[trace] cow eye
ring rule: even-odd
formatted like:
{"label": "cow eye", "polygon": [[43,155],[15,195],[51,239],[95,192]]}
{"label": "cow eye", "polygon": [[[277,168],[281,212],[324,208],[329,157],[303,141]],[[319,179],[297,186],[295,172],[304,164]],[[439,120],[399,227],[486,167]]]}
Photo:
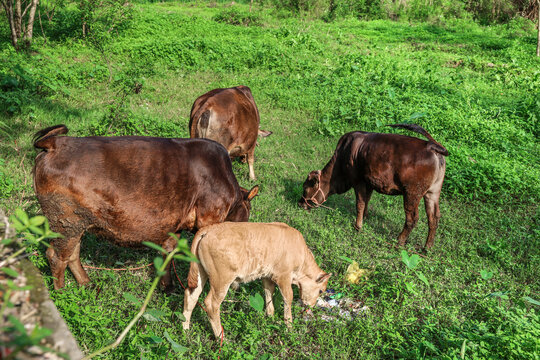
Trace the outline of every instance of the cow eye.
{"label": "cow eye", "polygon": [[319,290],[319,294],[322,294],[324,292],[321,290]]}

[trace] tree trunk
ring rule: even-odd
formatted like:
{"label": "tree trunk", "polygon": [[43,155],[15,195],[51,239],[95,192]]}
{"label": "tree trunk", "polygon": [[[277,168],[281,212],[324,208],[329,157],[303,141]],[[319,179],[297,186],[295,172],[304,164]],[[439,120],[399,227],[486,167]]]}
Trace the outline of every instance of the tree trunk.
{"label": "tree trunk", "polygon": [[537,57],[540,57],[540,0],[537,0],[538,10],[537,18],[538,22],[538,34],[537,49],[536,53]]}
{"label": "tree trunk", "polygon": [[30,12],[29,12],[27,25],[25,31],[24,39],[27,44],[31,42],[33,35],[33,28],[35,17],[35,15],[39,1],[40,0],[32,0],[30,7]]}

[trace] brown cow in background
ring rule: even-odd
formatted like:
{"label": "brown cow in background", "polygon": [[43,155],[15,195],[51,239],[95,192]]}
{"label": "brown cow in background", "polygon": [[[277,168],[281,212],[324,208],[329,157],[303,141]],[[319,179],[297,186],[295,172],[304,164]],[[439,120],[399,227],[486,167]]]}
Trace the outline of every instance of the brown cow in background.
{"label": "brown cow in background", "polygon": [[255,180],[254,167],[254,153],[257,142],[257,136],[267,136],[272,133],[259,129],[260,120],[259,113],[250,89],[243,85],[231,88],[214,89],[196,99],[191,110],[189,128],[191,138],[207,138],[218,142],[226,148],[231,158],[246,156],[249,168],[250,179]]}
{"label": "brown cow in background", "polygon": [[322,171],[311,171],[303,185],[303,195],[298,204],[305,209],[319,206],[331,195],[344,193],[352,187],[355,191],[356,197],[357,217],[355,227],[358,231],[362,228],[363,217],[367,215],[368,203],[373,191],[390,195],[403,195],[406,220],[404,227],[398,238],[398,246],[404,246],[409,235],[417,222],[419,201],[423,198],[428,219],[429,230],[425,248],[432,248],[440,216],[439,205],[439,198],[445,174],[445,160],[444,156],[448,156],[448,151],[420,126],[412,124],[397,124],[388,126],[404,128],[421,134],[427,137],[429,141],[402,135],[362,132],[358,131],[345,134],[340,139],[333,156]]}
{"label": "brown cow in background", "polygon": [[[54,239],[47,253],[56,289],[64,287],[64,271],[68,265],[80,285],[91,281],[82,266],[79,257],[81,236],[88,231],[109,239],[118,245],[130,247],[140,246],[143,241],[152,242],[171,252],[176,246],[176,241],[169,233],[179,234],[183,230],[195,232],[200,228],[212,224],[227,221],[247,221],[250,213],[250,201],[258,191],[257,185],[250,192],[240,187],[233,173],[230,159],[225,149],[216,142],[203,139],[176,139],[135,136],[115,137],[70,137],[57,135],[66,134],[68,130],[65,125],[58,125],[39,131],[35,136],[34,147],[45,150],[36,155],[34,171],[34,186],[39,203],[53,230],[62,234],[64,238]],[[167,271],[161,282],[170,291],[170,271]]]}

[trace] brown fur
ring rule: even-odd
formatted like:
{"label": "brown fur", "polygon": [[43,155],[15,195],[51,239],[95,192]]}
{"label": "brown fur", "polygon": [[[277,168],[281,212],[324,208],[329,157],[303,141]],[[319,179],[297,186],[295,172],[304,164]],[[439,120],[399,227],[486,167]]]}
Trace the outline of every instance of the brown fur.
{"label": "brown fur", "polygon": [[[44,150],[36,156],[34,171],[34,185],[37,197],[45,216],[49,219],[52,229],[62,234],[64,238],[53,240],[47,252],[56,289],[64,287],[64,270],[68,265],[81,285],[90,281],[80,262],[79,255],[81,236],[87,231],[103,236],[122,246],[140,246],[143,241],[154,242],[170,252],[175,248],[176,242],[168,233],[179,233],[183,230],[196,232],[198,228],[211,224],[226,221],[248,221],[250,209],[250,201],[259,189],[255,187],[249,192],[239,186],[233,173],[231,162],[225,149],[215,142],[203,139],[172,139],[145,137],[60,137],[55,135],[68,133],[64,124],[39,131],[36,135],[35,146]],[[163,285],[170,286],[170,275],[168,271],[162,280]]]}
{"label": "brown fur", "polygon": [[420,200],[424,198],[429,228],[428,237],[424,248],[428,249],[432,247],[440,216],[439,205],[439,198],[445,174],[445,162],[444,155],[448,155],[448,151],[436,141],[420,126],[411,124],[400,124],[392,126],[405,128],[425,135],[430,141],[401,135],[361,132],[347,133],[340,138],[334,154],[323,170],[311,171],[303,185],[303,195],[298,205],[306,209],[317,206],[325,201],[331,195],[344,193],[352,187],[355,191],[356,197],[357,216],[355,228],[361,230],[363,219],[367,214],[368,203],[373,191],[390,195],[403,195],[406,219],[404,227],[398,238],[399,245],[404,246],[409,235],[418,220],[418,207]]}
{"label": "brown fur", "polygon": [[207,138],[217,141],[227,149],[231,158],[247,156],[250,177],[253,181],[255,177],[253,166],[254,162],[254,153],[257,141],[257,136],[269,136],[271,132],[259,129],[260,118],[259,113],[250,89],[244,85],[231,88],[214,89],[196,99],[191,110],[189,126],[191,138]]}
{"label": "brown fur", "polygon": [[284,316],[288,325],[292,322],[291,306],[293,298],[292,284],[297,285],[300,290],[300,297],[305,305],[313,306],[319,295],[325,291],[328,280],[331,274],[327,274],[318,267],[300,232],[282,223],[263,223],[225,222],[200,229],[195,236],[190,250],[199,258],[199,263],[191,263],[188,278],[189,287],[185,290],[184,303],[184,315],[186,319],[183,325],[184,329],[189,329],[192,312],[207,280],[210,282],[210,290],[205,300],[205,304],[215,336],[219,338],[222,333],[220,317],[220,305],[224,299],[230,286],[234,283],[248,282],[262,278],[265,291],[266,315],[273,315],[274,311],[272,296],[276,283],[282,293],[284,301]]}

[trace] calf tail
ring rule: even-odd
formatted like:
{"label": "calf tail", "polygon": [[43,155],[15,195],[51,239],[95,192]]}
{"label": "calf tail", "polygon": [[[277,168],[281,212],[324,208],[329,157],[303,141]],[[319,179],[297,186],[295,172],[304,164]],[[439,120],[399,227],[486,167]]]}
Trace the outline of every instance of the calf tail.
{"label": "calf tail", "polygon": [[46,128],[39,131],[34,135],[33,139],[34,143],[34,147],[40,149],[49,150],[54,149],[56,143],[55,138],[58,135],[68,134],[68,129],[65,125],[61,124],[62,125],[57,125]]}
{"label": "calf tail", "polygon": [[198,120],[196,124],[196,127],[197,137],[202,138],[206,138],[207,129],[208,129],[211,112],[210,110],[205,110],[198,118]]}
{"label": "calf tail", "polygon": [[430,143],[429,145],[429,149],[439,153],[444,156],[448,156],[449,154],[448,150],[444,146],[438,142],[424,129],[420,126],[415,124],[391,124],[386,126],[388,126],[397,128],[401,128],[405,129],[422,134],[428,139]]}
{"label": "calf tail", "polygon": [[[190,269],[188,275],[188,288],[193,289],[198,286],[199,276],[199,265],[195,262],[190,262]],[[191,248],[191,251],[196,257],[199,244],[201,240],[207,233],[202,233],[198,232],[193,240]]]}

